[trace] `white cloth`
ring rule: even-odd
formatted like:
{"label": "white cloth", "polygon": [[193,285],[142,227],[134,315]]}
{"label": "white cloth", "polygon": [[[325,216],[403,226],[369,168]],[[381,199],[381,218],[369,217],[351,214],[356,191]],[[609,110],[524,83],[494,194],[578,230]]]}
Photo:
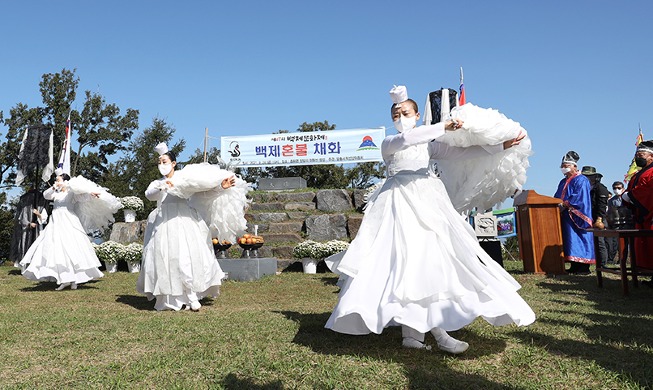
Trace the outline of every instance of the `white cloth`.
{"label": "white cloth", "polygon": [[[104,228],[115,221],[113,214],[122,208],[122,206],[118,198],[109,193],[106,188],[101,187],[95,183],[85,178],[80,175],[70,179],[67,183],[68,190],[76,195],[76,199],[82,200],[75,203],[75,212],[79,217],[80,221],[86,232],[90,233]],[[90,194],[94,194],[92,193],[98,194],[98,198]]]}
{"label": "white cloth", "polygon": [[[157,208],[150,213],[144,237],[144,245],[141,269],[137,283],[137,291],[147,296],[149,300],[156,298],[155,310],[180,310],[183,306],[207,296],[217,296],[224,274],[215,258],[211,240],[213,235],[208,226],[229,226],[228,232],[222,232],[222,237],[229,237],[231,242],[235,242],[235,235],[243,233],[246,226],[244,215],[244,207],[248,202],[245,196],[249,186],[241,180],[240,187],[233,187],[225,190],[220,186],[223,179],[230,177],[232,173],[207,164],[187,165],[183,170],[176,171],[171,179],[162,178],[151,183],[146,191],[146,197],[158,203]],[[202,209],[209,223],[204,220],[192,204],[203,204],[209,207],[226,207],[222,215],[219,210]],[[220,221],[211,221],[211,216],[219,214]],[[166,184],[167,179],[174,184],[170,189]]]}
{"label": "white cloth", "polygon": [[20,263],[23,270],[22,274],[28,279],[43,281],[55,281],[59,284],[66,283],[82,283],[102,277],[103,273],[98,270],[101,264],[95,253],[90,240],[75,211],[76,204],[87,200],[86,195],[72,193],[71,191],[57,192],[50,188],[43,193],[44,198],[54,201],[53,211],[47,226],[30,247]]}
{"label": "white cloth", "polygon": [[526,325],[534,322],[535,314],[517,292],[520,286],[512,277],[482,250],[470,225],[453,207],[442,182],[429,168],[430,159],[450,159],[471,158],[499,151],[499,147],[485,148],[479,147],[459,148],[431,141],[444,135],[443,124],[423,126],[386,138],[381,146],[389,176],[379,191],[372,195],[359,231],[347,250],[328,259],[330,268],[344,277],[338,302],[325,327],[338,332],[352,334],[381,333],[384,327],[401,324],[424,333],[436,327],[449,331],[461,328],[480,316],[494,325],[509,324]]}
{"label": "white cloth", "polygon": [[526,171],[529,166],[528,158],[531,154],[531,142],[526,131],[519,123],[507,118],[497,110],[481,108],[469,103],[451,109],[451,118],[464,120],[463,127],[456,131],[448,132],[437,141],[453,146],[464,147],[475,145],[501,145],[505,141],[515,138],[521,133],[527,136],[519,144],[495,154],[481,156],[471,159],[453,161],[436,158],[437,166],[454,208],[461,213],[477,208],[483,211],[491,208],[521,190],[527,178]]}

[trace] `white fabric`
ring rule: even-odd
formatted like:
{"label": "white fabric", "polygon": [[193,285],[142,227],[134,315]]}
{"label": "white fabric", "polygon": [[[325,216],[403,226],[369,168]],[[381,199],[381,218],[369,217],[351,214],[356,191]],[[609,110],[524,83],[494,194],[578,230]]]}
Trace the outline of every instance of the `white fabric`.
{"label": "white fabric", "polygon": [[101,264],[81,223],[74,211],[75,204],[83,202],[85,198],[69,191],[61,192],[56,192],[52,189],[48,189],[43,194],[45,199],[54,200],[54,206],[50,220],[44,230],[30,247],[20,263],[25,277],[32,280],[47,281],[55,281],[59,284],[66,283],[82,283],[102,277],[103,273],[98,270]]}
{"label": "white fabric", "polygon": [[[497,153],[463,161],[452,161],[436,158],[438,168],[452,203],[458,212],[467,212],[475,207],[481,210],[487,210],[521,190],[527,178],[526,171],[529,166],[528,157],[532,154],[530,137],[519,123],[507,118],[497,110],[481,108],[469,103],[454,108],[451,112],[452,118],[464,120],[463,127],[456,131],[448,132],[437,141],[453,146],[466,147],[471,145],[492,146],[500,148]],[[521,133],[527,135],[519,144],[503,151],[502,142],[515,138]]]}
{"label": "white fabric", "polygon": [[395,85],[389,92],[393,103],[396,104],[402,103],[408,99],[407,92],[407,90],[405,86],[397,86]]}
{"label": "white fabric", "polygon": [[451,111],[449,95],[449,89],[444,87],[441,91],[441,122],[444,122],[451,119]]}
{"label": "white fabric", "polygon": [[509,324],[526,325],[535,321],[534,313],[516,291],[521,287],[510,275],[485,253],[478,243],[471,225],[453,208],[442,181],[429,171],[429,159],[462,158],[489,154],[488,150],[480,147],[458,148],[430,140],[444,131],[441,123],[433,126],[424,126],[387,138],[383,143],[383,152],[388,170],[388,177],[380,190],[372,195],[359,231],[347,251],[328,258],[331,269],[342,275],[342,286],[338,302],[325,327],[335,331],[350,334],[380,333],[386,327],[392,325],[404,325],[423,333],[437,327],[447,330],[457,330],[481,316],[493,325]]}
{"label": "white fabric", "polygon": [[[214,235],[210,232],[209,225],[216,229],[216,233],[234,242],[236,233],[241,234],[247,226],[244,217],[244,206],[248,202],[245,196],[250,187],[241,179],[236,188],[222,189],[221,184],[223,179],[230,177],[233,173],[207,164],[187,165],[183,170],[175,171],[173,177],[169,179],[164,178],[152,182],[146,191],[146,198],[158,201],[158,207],[150,214],[144,237],[144,246],[141,270],[137,283],[137,291],[151,300],[156,298],[155,310],[177,310],[206,296],[217,296],[224,274],[215,258],[211,240]],[[209,221],[208,225],[198,211],[202,209],[202,214]],[[166,181],[172,182],[174,187],[168,188]]]}
{"label": "white fabric", "polygon": [[157,144],[154,149],[158,154],[160,156],[168,152],[169,150],[166,144],[162,142],[162,143]]}
{"label": "white fabric", "polygon": [[[118,198],[109,193],[106,189],[85,178],[80,175],[69,180],[67,184],[69,190],[76,195],[76,199],[85,201],[79,201],[75,203],[75,212],[79,217],[80,221],[86,232],[90,233],[94,231],[102,229],[106,227],[111,223],[115,221],[113,214],[122,208],[122,206]],[[100,194],[97,198],[91,195],[93,193]]]}

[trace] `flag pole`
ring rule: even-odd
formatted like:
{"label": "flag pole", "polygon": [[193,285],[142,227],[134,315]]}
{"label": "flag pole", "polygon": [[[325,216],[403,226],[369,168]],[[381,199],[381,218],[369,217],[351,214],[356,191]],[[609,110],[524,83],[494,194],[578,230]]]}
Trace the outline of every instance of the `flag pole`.
{"label": "flag pole", "polygon": [[204,148],[204,161],[205,163],[207,162],[207,158],[208,140],[208,127],[205,128]]}

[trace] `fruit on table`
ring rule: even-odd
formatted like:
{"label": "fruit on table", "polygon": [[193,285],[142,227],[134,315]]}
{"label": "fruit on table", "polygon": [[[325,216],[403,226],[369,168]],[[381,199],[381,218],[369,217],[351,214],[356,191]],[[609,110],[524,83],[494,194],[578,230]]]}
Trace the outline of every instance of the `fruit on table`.
{"label": "fruit on table", "polygon": [[251,245],[260,243],[264,243],[264,241],[263,237],[249,234],[245,234],[240,238],[238,240],[239,244],[247,245]]}

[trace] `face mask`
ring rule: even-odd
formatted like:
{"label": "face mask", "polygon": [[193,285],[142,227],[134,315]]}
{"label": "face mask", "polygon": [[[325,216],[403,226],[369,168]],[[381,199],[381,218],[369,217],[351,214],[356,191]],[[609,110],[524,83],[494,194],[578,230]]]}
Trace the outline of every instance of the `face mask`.
{"label": "face mask", "polygon": [[163,176],[167,176],[172,170],[172,164],[159,164],[158,167],[159,171]]}
{"label": "face mask", "polygon": [[411,129],[415,127],[417,121],[416,116],[408,117],[406,117],[402,115],[398,120],[393,123],[395,127],[400,133],[406,130],[407,130]]}
{"label": "face mask", "polygon": [[623,189],[614,189],[615,194],[617,195],[621,195],[623,193]]}
{"label": "face mask", "polygon": [[635,157],[635,164],[639,167],[644,167],[647,165],[647,161],[645,158],[641,157]]}
{"label": "face mask", "polygon": [[572,168],[567,167],[563,167],[562,169],[561,167],[561,171],[563,175],[565,175],[572,170],[570,169]]}

